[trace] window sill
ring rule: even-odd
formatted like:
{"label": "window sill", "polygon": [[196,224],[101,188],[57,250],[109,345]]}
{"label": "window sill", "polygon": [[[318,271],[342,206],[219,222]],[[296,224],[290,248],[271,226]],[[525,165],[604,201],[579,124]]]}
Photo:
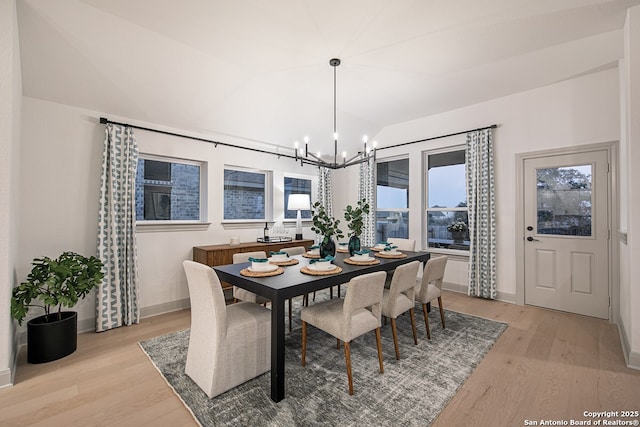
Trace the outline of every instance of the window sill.
{"label": "window sill", "polygon": [[208,229],[211,223],[207,222],[191,221],[145,221],[143,222],[136,222],[136,232],[139,233],[151,232],[168,231],[204,231]]}
{"label": "window sill", "polygon": [[428,248],[426,251],[433,254],[443,255],[447,255],[451,261],[452,260],[468,262],[469,258],[469,251],[456,250],[446,249],[432,248]]}

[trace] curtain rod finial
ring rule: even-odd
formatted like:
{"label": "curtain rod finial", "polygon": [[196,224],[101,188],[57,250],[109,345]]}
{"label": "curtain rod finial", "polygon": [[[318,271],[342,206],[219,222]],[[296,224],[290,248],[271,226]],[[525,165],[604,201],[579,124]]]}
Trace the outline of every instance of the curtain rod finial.
{"label": "curtain rod finial", "polygon": [[100,124],[106,124],[108,123],[108,119],[103,117],[100,117]]}

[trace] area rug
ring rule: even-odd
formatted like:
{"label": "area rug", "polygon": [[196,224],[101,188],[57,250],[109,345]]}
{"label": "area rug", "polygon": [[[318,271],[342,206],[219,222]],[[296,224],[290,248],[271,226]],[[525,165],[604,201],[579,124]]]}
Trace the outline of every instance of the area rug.
{"label": "area rug", "polygon": [[401,359],[396,361],[390,324],[382,327],[384,374],[379,373],[375,336],[373,332],[354,340],[351,347],[355,395],[349,396],[344,356],[344,351],[336,349],[336,339],[310,326],[308,330],[307,367],[301,367],[301,328],[298,320],[286,340],[286,398],[277,404],[270,399],[270,374],[265,374],[211,399],[184,373],[189,334],[186,330],[143,341],[140,345],[161,374],[202,426],[351,426],[362,425],[393,426],[427,426],[431,424],[490,349],[506,328],[507,324],[445,310],[446,329],[442,329],[437,308],[429,314],[432,339],[427,341],[422,311],[416,306],[416,321],[418,329],[418,346],[414,345],[408,315],[402,316],[397,321]]}

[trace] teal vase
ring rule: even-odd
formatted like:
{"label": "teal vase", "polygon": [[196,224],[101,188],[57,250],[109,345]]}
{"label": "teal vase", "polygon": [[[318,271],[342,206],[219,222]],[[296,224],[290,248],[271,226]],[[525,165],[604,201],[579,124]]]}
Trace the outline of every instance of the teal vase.
{"label": "teal vase", "polygon": [[361,249],[361,242],[359,236],[354,235],[352,236],[351,236],[348,243],[348,247],[350,256],[353,256],[356,251],[360,251]]}
{"label": "teal vase", "polygon": [[330,236],[324,236],[319,249],[321,258],[324,258],[329,255],[334,256],[335,256],[336,252],[336,247],[335,243],[331,238]]}

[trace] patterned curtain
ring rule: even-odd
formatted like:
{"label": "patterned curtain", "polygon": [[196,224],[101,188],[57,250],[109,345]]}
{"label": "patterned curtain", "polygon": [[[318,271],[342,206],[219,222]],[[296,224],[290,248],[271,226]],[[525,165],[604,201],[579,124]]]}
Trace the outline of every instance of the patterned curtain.
{"label": "patterned curtain", "polygon": [[135,181],[138,158],[138,150],[132,128],[107,123],[105,132],[98,220],[98,256],[104,263],[104,279],[97,292],[96,311],[96,331],[103,331],[124,325],[130,325],[139,321],[137,263],[135,224]]}
{"label": "patterned curtain", "polygon": [[374,246],[376,242],[376,224],[375,220],[376,216],[375,207],[376,207],[375,198],[375,163],[373,158],[370,158],[369,160],[360,164],[360,171],[358,191],[358,200],[365,198],[370,206],[370,213],[364,217],[364,223],[362,235],[360,237],[362,246]]}
{"label": "patterned curtain", "polygon": [[492,299],[496,298],[496,247],[495,198],[492,130],[487,129],[467,133],[466,157],[467,191],[470,246],[469,275],[469,295]]}
{"label": "patterned curtain", "polygon": [[326,211],[329,216],[332,216],[332,204],[331,181],[331,169],[324,167],[318,167],[318,201],[324,206]]}

